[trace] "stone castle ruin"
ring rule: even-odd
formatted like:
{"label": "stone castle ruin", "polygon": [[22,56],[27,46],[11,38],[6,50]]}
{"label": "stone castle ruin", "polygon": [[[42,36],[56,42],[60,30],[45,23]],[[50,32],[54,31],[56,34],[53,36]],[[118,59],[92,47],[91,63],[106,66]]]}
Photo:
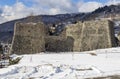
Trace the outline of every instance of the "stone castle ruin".
{"label": "stone castle ruin", "polygon": [[118,39],[118,45],[120,45],[120,31],[117,37]]}
{"label": "stone castle ruin", "polygon": [[67,34],[65,35],[72,37],[74,40],[74,46],[73,51],[87,51],[96,49],[107,48],[114,47],[115,45],[115,40],[113,26],[113,22],[105,20],[100,20],[102,21],[88,21],[81,23],[83,22],[80,22],[76,24],[68,26],[66,32]]}
{"label": "stone castle ruin", "polygon": [[72,53],[73,49],[73,45],[74,39],[68,36],[66,36],[66,31],[64,28],[64,31],[58,36],[48,36],[50,35],[46,36],[45,41],[45,45],[46,51],[53,52],[68,52],[69,51],[70,52],[71,51]]}
{"label": "stone castle ruin", "polygon": [[12,43],[12,47],[11,52],[13,53],[22,54],[26,54],[31,53],[29,54],[36,53],[40,52],[45,51],[45,39],[44,41],[45,33],[45,27],[43,23],[36,23],[38,24],[34,23],[16,23],[15,26],[14,30],[14,34]]}
{"label": "stone castle ruin", "polygon": [[[11,53],[22,54],[29,54],[33,53],[46,52],[46,51],[51,52],[76,52],[87,51],[96,49],[107,48],[113,47],[116,45],[114,35],[113,22],[106,20],[100,20],[96,21],[93,21],[79,22],[75,24],[67,25],[66,27],[61,34],[57,36],[51,35],[49,33],[50,30],[46,28],[44,24],[42,23],[16,23],[14,33],[14,37],[13,37]],[[52,31],[54,32],[54,27]]]}

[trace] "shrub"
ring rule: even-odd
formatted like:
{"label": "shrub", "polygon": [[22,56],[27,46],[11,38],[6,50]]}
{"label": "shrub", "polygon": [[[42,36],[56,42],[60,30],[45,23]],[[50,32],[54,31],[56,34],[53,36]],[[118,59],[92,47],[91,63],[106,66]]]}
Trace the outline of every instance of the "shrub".
{"label": "shrub", "polygon": [[22,59],[19,57],[13,60],[11,59],[9,59],[9,65],[19,64],[17,63]]}

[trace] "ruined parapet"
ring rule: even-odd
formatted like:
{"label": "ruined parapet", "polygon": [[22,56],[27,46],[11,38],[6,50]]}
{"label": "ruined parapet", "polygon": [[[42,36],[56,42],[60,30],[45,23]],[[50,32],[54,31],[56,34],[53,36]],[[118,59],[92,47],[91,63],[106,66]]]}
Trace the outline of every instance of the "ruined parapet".
{"label": "ruined parapet", "polygon": [[[53,36],[47,35],[45,38],[45,45],[46,51],[51,52],[64,52],[73,51],[73,39],[69,37],[66,38],[66,31],[64,28],[64,31],[58,36]],[[71,45],[71,46],[70,47],[70,45]]]}
{"label": "ruined parapet", "polygon": [[81,41],[82,39],[81,44],[81,51],[94,50],[95,49],[106,48],[110,48],[114,46],[115,46],[115,41],[114,32],[113,23],[110,21],[106,20],[103,20],[99,21],[91,21],[85,22],[83,28],[84,26],[83,31],[84,34],[82,36]]}
{"label": "ruined parapet", "polygon": [[58,36],[49,36],[48,38],[47,36],[46,42],[46,46],[45,44],[46,51],[51,52],[67,52],[70,51],[68,52],[73,51],[73,45],[74,39],[73,39],[69,37],[68,37],[64,39]]}
{"label": "ruined parapet", "polygon": [[45,27],[43,23],[16,23],[15,26],[14,30],[14,34],[13,38],[12,45],[11,53],[20,54],[27,54],[38,53],[44,51],[45,51],[45,42],[44,38],[45,34]]}
{"label": "ruined parapet", "polygon": [[74,24],[67,26],[66,30],[66,34],[67,38],[68,36],[72,38],[73,40],[74,38],[73,47],[73,51],[80,51],[80,49],[81,43],[80,45],[81,41],[82,29],[83,24],[80,22],[76,23],[78,24]]}
{"label": "ruined parapet", "polygon": [[76,24],[68,26],[67,25],[66,35],[73,38],[74,40],[73,52],[74,51],[78,52],[81,51],[87,51],[97,49],[105,48],[109,48],[115,46],[115,41],[114,34],[113,23],[111,21],[105,20],[99,20],[97,21],[88,21],[81,23],[83,22],[80,22]]}

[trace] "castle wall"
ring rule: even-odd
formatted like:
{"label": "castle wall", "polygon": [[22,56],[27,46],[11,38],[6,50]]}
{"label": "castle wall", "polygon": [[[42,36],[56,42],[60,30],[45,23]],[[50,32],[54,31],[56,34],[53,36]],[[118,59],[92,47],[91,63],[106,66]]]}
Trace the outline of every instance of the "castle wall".
{"label": "castle wall", "polygon": [[78,52],[81,51],[87,51],[97,49],[105,48],[109,48],[115,46],[115,41],[114,34],[113,23],[111,21],[103,20],[100,20],[96,21],[87,21],[82,23],[80,22],[76,24],[68,26],[67,25],[66,36],[69,36],[73,38],[74,40],[73,52],[74,51]]}
{"label": "castle wall", "polygon": [[51,52],[64,52],[73,51],[73,45],[74,39],[69,37],[65,38],[63,38],[59,36],[49,36],[46,38],[45,45],[46,51]]}
{"label": "castle wall", "polygon": [[80,45],[81,41],[82,29],[83,24],[80,22],[76,24],[74,24],[67,26],[66,31],[66,36],[68,36],[74,39],[73,46],[73,51],[80,51],[80,47],[81,43]]}
{"label": "castle wall", "polygon": [[117,37],[118,39],[118,46],[120,46],[120,35],[119,33]]}
{"label": "castle wall", "polygon": [[73,51],[73,42],[74,40],[72,38],[68,37],[66,37],[66,29],[64,29],[64,31],[58,36],[53,36],[47,35],[45,38],[45,47],[46,51],[51,52],[64,52]]}
{"label": "castle wall", "polygon": [[50,36],[48,30],[49,32],[49,30],[45,28],[44,24],[40,23],[16,23],[14,31],[14,37],[13,37],[11,53],[20,54],[26,54],[39,53],[43,51],[54,52],[75,52],[88,51],[96,49],[106,48],[110,48],[116,46],[115,41],[113,25],[113,22],[106,20],[99,20],[97,21],[91,21],[79,22],[76,24],[72,24],[67,26],[62,33],[58,36]]}
{"label": "castle wall", "polygon": [[36,23],[16,23],[14,31],[14,35],[12,43],[12,46],[11,53],[20,54],[27,54],[38,53],[44,51],[45,51],[45,42],[44,38],[45,34],[45,29],[44,24],[40,23],[34,24]]}

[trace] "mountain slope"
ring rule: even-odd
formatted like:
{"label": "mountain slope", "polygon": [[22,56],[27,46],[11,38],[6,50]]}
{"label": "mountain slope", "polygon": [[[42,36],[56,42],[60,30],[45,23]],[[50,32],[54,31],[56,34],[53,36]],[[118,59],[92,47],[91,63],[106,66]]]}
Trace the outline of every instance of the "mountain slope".
{"label": "mountain slope", "polygon": [[120,18],[120,4],[116,5],[113,5],[101,7],[97,9],[91,13],[90,13],[83,18],[83,20],[91,20],[103,18],[106,18],[119,16]]}
{"label": "mountain slope", "polygon": [[66,14],[52,15],[45,15],[31,16],[24,18],[16,20],[11,21],[4,23],[0,24],[0,32],[3,31],[13,31],[14,26],[15,22],[19,21],[26,22],[37,22],[41,21],[45,23],[46,25],[49,24],[65,23],[66,23],[70,21],[71,22],[73,22],[79,20],[80,20],[83,15],[86,15],[83,13],[77,13],[75,14]]}

